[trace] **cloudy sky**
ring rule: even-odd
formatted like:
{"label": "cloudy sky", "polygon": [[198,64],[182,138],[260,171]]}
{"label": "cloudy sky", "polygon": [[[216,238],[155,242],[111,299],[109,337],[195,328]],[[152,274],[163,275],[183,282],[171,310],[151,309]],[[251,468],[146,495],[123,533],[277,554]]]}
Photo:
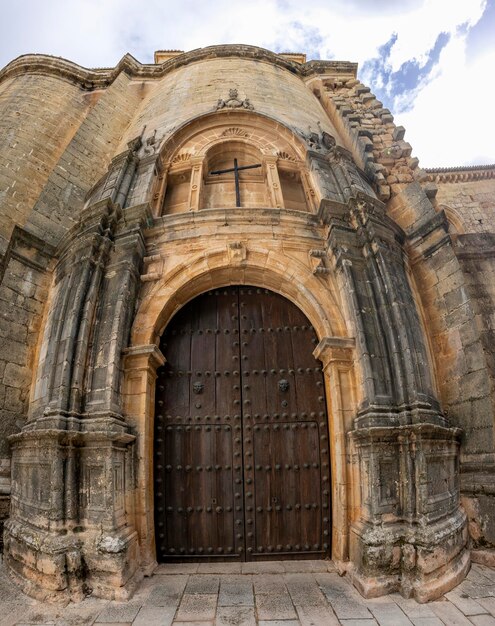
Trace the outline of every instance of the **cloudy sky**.
{"label": "cloudy sky", "polygon": [[308,59],[332,59],[359,62],[359,77],[395,115],[395,122],[406,127],[406,137],[423,167],[433,167],[495,163],[495,125],[492,120],[495,58],[495,0],[309,0],[305,3],[294,0],[0,0],[0,67],[24,53],[43,53],[64,57],[86,67],[113,67],[127,51],[141,62],[151,62],[156,49],[188,50],[221,43],[243,43],[265,47],[276,52],[293,51],[307,52]]}

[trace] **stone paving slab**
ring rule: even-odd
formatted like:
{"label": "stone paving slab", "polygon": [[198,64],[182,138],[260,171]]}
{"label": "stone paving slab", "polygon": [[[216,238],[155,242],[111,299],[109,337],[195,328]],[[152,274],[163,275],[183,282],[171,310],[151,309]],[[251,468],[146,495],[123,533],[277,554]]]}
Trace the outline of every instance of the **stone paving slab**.
{"label": "stone paving slab", "polygon": [[218,603],[219,606],[254,606],[254,599],[252,578],[249,574],[244,576],[241,575],[223,578],[221,582]]}
{"label": "stone paving slab", "polygon": [[215,620],[217,601],[218,597],[217,594],[197,593],[184,593],[178,609],[175,622],[188,622],[206,620]]}
{"label": "stone paving slab", "polygon": [[170,626],[173,622],[176,611],[176,607],[165,607],[143,606],[132,623],[135,626]]}
{"label": "stone paving slab", "polygon": [[495,626],[495,619],[493,616],[489,615],[478,615],[480,616],[475,616],[471,618],[470,618],[473,623],[476,626]]}
{"label": "stone paving slab", "polygon": [[415,626],[445,626],[444,622],[442,622],[439,618],[435,617],[427,617],[425,618],[412,618],[412,621]]}
{"label": "stone paving slab", "polygon": [[482,565],[474,565],[464,582],[440,599],[428,604],[418,604],[414,599],[405,599],[396,593],[374,599],[363,599],[345,577],[339,576],[331,563],[324,561],[303,561],[299,562],[261,562],[244,564],[226,563],[223,571],[220,563],[160,565],[152,577],[145,579],[130,602],[117,602],[88,597],[83,602],[63,607],[41,603],[23,595],[8,577],[0,563],[0,626],[317,626],[495,626],[495,570]]}
{"label": "stone paving slab", "polygon": [[216,623],[217,626],[256,626],[257,622],[256,623],[255,607],[229,607],[219,606],[217,610]]}

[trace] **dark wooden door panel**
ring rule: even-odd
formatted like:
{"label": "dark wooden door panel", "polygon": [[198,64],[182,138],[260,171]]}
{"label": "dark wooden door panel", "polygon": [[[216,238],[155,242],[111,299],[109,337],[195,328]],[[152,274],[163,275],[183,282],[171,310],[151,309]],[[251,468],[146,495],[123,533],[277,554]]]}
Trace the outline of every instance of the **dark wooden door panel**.
{"label": "dark wooden door panel", "polygon": [[322,370],[311,353],[317,341],[313,328],[299,309],[277,294],[261,289],[240,287],[239,294],[243,405],[244,466],[247,556],[254,559],[277,558],[302,558],[327,554],[329,541],[329,500],[326,496],[329,478],[328,440]]}
{"label": "dark wooden door panel", "polygon": [[167,460],[164,485],[166,533],[162,543],[167,555],[200,556],[210,556],[221,554],[230,555],[234,554],[235,538],[233,479],[233,458],[232,431],[230,425],[214,425],[197,424],[184,426],[167,426],[165,454]]}
{"label": "dark wooden door panel", "polygon": [[299,309],[282,297],[263,289],[244,287],[230,287],[202,295],[184,307],[168,326],[160,346],[168,361],[160,370],[157,384],[155,438],[155,515],[158,559],[279,558],[306,558],[328,554],[330,524],[328,432],[321,367],[311,354],[317,340],[313,329]]}
{"label": "dark wooden door panel", "polygon": [[242,558],[244,551],[244,529],[242,481],[241,400],[238,343],[238,290],[229,288],[203,295],[186,305],[172,321],[162,339],[161,348],[167,359],[166,365],[158,371],[155,449],[155,514],[157,553],[159,561],[170,557],[203,559],[233,557]]}
{"label": "dark wooden door panel", "polygon": [[322,552],[322,520],[318,430],[315,422],[295,423],[266,424],[254,426],[254,460],[256,471],[256,491],[255,542],[253,553],[263,555],[276,553],[279,558],[281,554],[300,554],[306,552]]}

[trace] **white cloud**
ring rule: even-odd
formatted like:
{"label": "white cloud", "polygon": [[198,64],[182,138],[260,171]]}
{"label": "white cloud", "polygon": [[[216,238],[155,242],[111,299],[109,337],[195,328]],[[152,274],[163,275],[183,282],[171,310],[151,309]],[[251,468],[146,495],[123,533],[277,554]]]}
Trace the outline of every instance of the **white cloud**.
{"label": "white cloud", "polygon": [[396,31],[399,35],[391,50],[390,61],[392,71],[398,71],[403,63],[414,58],[422,68],[428,60],[428,51],[432,49],[438,36],[441,32],[454,34],[461,24],[474,25],[480,19],[486,4],[486,0],[472,0],[468,2],[456,0],[449,2],[442,0],[428,0],[416,10],[400,17],[397,21]]}
{"label": "white cloud", "polygon": [[406,139],[413,145],[414,151],[419,157],[423,167],[449,166],[495,162],[495,128],[490,119],[491,115],[489,101],[491,94],[487,93],[483,86],[487,86],[487,78],[492,75],[495,64],[495,51],[491,51],[479,57],[470,65],[466,64],[465,37],[456,37],[451,40],[441,53],[438,68],[430,81],[417,93],[413,110],[396,117],[395,121],[405,127],[407,131]]}

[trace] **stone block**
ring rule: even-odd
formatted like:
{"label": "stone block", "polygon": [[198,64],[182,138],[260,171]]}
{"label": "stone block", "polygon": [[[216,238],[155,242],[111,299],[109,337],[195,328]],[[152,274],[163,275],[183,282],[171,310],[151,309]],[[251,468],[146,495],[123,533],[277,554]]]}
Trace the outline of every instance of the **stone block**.
{"label": "stone block", "polygon": [[215,618],[217,602],[217,594],[212,594],[196,593],[192,594],[188,593],[184,593],[179,606],[176,617],[176,621],[180,622],[191,621],[201,621],[212,620]]}

